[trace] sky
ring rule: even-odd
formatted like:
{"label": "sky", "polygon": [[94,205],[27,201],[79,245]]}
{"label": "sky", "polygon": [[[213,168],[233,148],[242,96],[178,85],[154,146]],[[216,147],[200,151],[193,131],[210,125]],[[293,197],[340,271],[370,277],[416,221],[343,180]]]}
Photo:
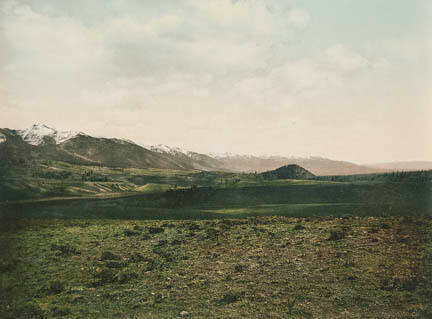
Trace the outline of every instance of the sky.
{"label": "sky", "polygon": [[432,160],[432,2],[428,0],[337,0],[327,1],[305,0],[184,0],[180,1],[104,0],[0,0],[0,127],[22,129],[38,123],[65,130],[82,131],[91,135],[126,138],[142,144],[165,144],[202,152],[304,156],[318,156],[361,163],[413,160]]}

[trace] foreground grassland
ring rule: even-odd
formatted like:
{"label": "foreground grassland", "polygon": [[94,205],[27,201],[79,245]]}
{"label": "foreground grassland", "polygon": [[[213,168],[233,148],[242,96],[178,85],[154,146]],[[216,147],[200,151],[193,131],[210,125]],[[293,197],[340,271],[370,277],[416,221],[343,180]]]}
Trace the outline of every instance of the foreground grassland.
{"label": "foreground grassland", "polygon": [[13,229],[0,233],[3,250],[9,245],[9,255],[1,263],[0,318],[432,318],[432,219],[428,217],[341,217],[256,217],[240,219],[128,221],[122,220],[27,220]]}

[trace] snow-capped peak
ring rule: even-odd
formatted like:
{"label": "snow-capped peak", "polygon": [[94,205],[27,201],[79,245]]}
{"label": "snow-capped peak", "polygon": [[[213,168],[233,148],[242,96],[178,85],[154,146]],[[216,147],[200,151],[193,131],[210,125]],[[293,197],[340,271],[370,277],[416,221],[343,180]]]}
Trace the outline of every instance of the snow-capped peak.
{"label": "snow-capped peak", "polygon": [[23,140],[32,145],[40,145],[43,141],[44,137],[50,137],[54,139],[57,145],[72,138],[83,133],[71,131],[60,131],[42,124],[34,124],[30,128],[23,130],[18,130],[18,134],[22,136]]}
{"label": "snow-capped peak", "polygon": [[209,156],[213,158],[217,158],[215,159],[221,158],[228,157],[236,155],[228,152],[211,152],[207,154]]}
{"label": "snow-capped peak", "polygon": [[189,155],[190,151],[182,149],[178,147],[172,147],[162,144],[159,144],[155,145],[144,145],[144,147],[154,152],[163,153],[167,153],[173,155],[179,154]]}

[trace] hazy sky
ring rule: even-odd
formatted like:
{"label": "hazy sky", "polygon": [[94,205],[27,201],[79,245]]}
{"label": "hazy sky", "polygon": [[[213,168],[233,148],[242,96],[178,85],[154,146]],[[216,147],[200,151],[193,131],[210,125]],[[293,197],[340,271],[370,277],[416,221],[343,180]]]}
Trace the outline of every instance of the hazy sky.
{"label": "hazy sky", "polygon": [[312,155],[359,162],[406,160],[432,160],[432,0],[334,0],[330,1],[250,0],[184,0],[180,1],[106,0],[0,0],[0,127],[25,128],[36,122],[57,128],[83,131],[92,135],[128,138],[143,144],[166,144],[203,152],[224,152],[307,156]]}

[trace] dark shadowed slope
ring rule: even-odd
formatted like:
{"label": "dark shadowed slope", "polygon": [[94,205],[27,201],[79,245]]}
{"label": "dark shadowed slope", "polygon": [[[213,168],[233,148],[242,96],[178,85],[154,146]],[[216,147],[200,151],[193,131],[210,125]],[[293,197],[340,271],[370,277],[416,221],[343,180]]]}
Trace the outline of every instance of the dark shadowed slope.
{"label": "dark shadowed slope", "polygon": [[263,173],[261,174],[265,177],[264,178],[287,179],[310,179],[315,177],[315,175],[300,166],[295,164],[293,164],[289,165],[283,166],[275,170],[269,171]]}

